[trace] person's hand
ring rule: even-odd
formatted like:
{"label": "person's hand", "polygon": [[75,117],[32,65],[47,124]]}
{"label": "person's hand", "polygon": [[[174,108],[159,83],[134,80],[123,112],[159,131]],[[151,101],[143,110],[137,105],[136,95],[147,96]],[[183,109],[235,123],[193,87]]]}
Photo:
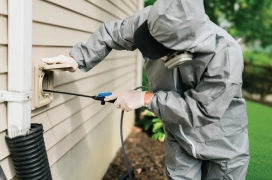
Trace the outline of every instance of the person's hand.
{"label": "person's hand", "polygon": [[103,100],[108,101],[116,99],[115,103],[114,104],[116,108],[119,108],[126,111],[126,112],[142,107],[143,105],[144,100],[143,100],[145,92],[133,90],[127,90],[112,94],[111,96],[108,96]]}
{"label": "person's hand", "polygon": [[78,67],[78,63],[71,57],[68,57],[63,55],[59,55],[59,56],[48,58],[42,58],[41,60],[46,63],[49,64],[70,64],[72,67],[68,69],[68,71],[73,72],[75,72]]}

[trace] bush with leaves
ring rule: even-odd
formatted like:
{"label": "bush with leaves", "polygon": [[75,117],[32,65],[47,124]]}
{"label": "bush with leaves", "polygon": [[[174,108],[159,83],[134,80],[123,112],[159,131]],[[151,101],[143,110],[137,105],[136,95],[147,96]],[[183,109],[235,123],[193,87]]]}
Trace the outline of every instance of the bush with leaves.
{"label": "bush with leaves", "polygon": [[164,129],[163,128],[163,124],[160,118],[156,117],[153,113],[147,110],[146,110],[141,113],[141,115],[140,120],[136,123],[136,127],[137,126],[143,129],[144,132],[147,132],[148,135],[152,136],[153,139],[163,142],[165,137]]}

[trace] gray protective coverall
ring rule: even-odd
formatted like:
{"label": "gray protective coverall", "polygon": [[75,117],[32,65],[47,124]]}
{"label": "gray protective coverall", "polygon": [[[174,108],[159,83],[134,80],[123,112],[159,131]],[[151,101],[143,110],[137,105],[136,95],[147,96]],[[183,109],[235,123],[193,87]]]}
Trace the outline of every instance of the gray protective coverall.
{"label": "gray protective coverall", "polygon": [[166,133],[165,144],[166,155],[165,160],[168,179],[190,179],[194,180],[203,179],[226,179],[241,180],[245,178],[249,160],[249,151],[247,127],[247,117],[245,101],[242,97],[241,89],[242,83],[243,59],[240,46],[227,32],[210,21],[204,11],[203,0],[158,0],[153,7],[148,7],[130,17],[123,20],[108,22],[104,23],[89,39],[85,44],[79,43],[74,46],[70,53],[78,63],[81,70],[86,71],[90,70],[107,56],[112,49],[133,51],[136,47],[133,38],[134,33],[141,24],[148,19],[149,29],[152,36],[166,47],[176,50],[187,50],[193,54],[193,60],[174,69],[167,69],[162,60],[152,60],[145,57],[145,67],[151,88],[155,93],[147,108],[153,112],[162,119]]}

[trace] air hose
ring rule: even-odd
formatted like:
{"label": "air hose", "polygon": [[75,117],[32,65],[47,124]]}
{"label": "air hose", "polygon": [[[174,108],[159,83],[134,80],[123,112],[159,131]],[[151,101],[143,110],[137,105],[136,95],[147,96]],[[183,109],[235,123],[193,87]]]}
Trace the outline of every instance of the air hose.
{"label": "air hose", "polygon": [[[126,173],[118,179],[120,180],[124,180],[128,177],[131,179],[129,180],[133,180],[134,174],[133,175],[133,170],[129,168],[129,164],[125,149],[124,145],[123,134],[123,121],[124,111],[123,109],[121,113],[120,126],[120,134],[122,149],[124,157],[127,170],[127,173]],[[108,101],[104,101],[105,95],[104,97],[100,95],[101,93],[98,94],[98,96],[91,96],[80,94],[59,91],[49,90],[44,89],[43,91],[46,92],[61,93],[59,94],[73,95],[78,96],[91,98],[95,100],[101,101],[101,105],[104,105],[105,103],[106,102],[113,103],[116,101],[114,100]],[[145,88],[152,92],[152,90],[148,87],[144,86],[140,86],[133,89],[135,90],[143,88]],[[104,94],[103,92],[102,94]]]}
{"label": "air hose", "polygon": [[17,178],[20,180],[41,180],[39,179],[47,180],[51,180],[52,178],[45,147],[43,135],[43,128],[42,124],[36,124],[31,124],[31,128],[28,133],[24,136],[19,136],[14,138],[10,138],[6,135],[6,141],[8,145],[10,151],[10,155],[15,167]]}

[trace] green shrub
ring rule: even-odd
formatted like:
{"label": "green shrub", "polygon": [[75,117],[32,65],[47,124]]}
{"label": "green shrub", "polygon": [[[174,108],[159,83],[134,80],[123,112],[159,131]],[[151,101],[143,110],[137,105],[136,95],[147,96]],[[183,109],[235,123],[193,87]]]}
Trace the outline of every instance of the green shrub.
{"label": "green shrub", "polygon": [[272,58],[266,53],[257,53],[262,51],[257,49],[253,50],[255,51],[245,51],[244,53],[245,65],[243,73],[243,89],[250,93],[253,93],[261,95],[261,99],[259,100],[263,101],[266,95],[271,94],[272,92],[272,80],[271,76],[272,68]]}
{"label": "green shrub", "polygon": [[244,59],[246,62],[262,65],[272,65],[272,58],[269,54],[265,53],[260,53],[252,51],[244,51],[243,53]]}
{"label": "green shrub", "polygon": [[165,137],[164,128],[163,130],[163,125],[162,121],[151,112],[147,110],[146,110],[141,113],[141,115],[140,119],[136,124],[136,126],[140,127],[145,132],[150,136],[152,136],[153,139],[163,142]]}

